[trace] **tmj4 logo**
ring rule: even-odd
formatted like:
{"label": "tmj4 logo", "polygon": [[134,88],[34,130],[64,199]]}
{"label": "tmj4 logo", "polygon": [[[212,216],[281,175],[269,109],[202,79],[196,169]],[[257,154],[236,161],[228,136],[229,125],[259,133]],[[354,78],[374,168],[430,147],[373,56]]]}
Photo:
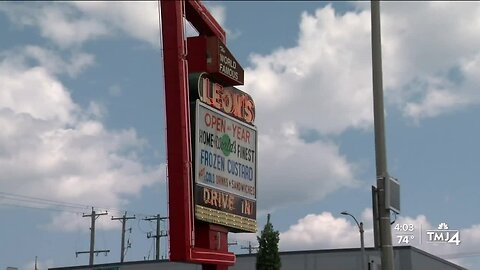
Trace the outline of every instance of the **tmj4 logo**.
{"label": "tmj4 logo", "polygon": [[436,230],[427,230],[426,232],[428,237],[427,242],[432,243],[447,243],[454,244],[458,246],[460,243],[460,232],[457,230],[450,230],[447,223],[443,222],[438,225],[438,226]]}

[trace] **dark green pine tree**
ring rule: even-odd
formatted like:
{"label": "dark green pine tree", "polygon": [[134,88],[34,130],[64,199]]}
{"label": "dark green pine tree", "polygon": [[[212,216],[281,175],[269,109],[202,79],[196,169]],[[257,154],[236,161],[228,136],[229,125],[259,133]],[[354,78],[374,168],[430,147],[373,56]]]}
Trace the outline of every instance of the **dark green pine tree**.
{"label": "dark green pine tree", "polygon": [[274,230],[273,226],[270,221],[270,214],[268,214],[267,219],[267,223],[261,233],[260,237],[256,236],[259,243],[259,247],[256,259],[256,270],[277,270],[281,269],[281,260],[279,254],[278,248],[279,236],[279,231]]}

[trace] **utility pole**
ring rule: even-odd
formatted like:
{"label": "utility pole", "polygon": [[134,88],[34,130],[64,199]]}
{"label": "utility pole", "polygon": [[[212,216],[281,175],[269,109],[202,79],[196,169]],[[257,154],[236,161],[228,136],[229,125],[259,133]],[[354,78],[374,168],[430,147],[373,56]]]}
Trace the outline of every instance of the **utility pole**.
{"label": "utility pole", "polygon": [[87,251],[76,252],[76,254],[77,258],[79,254],[82,254],[89,253],[89,264],[91,267],[94,263],[94,254],[103,253],[107,254],[111,250],[99,250],[95,251],[94,249],[95,243],[95,222],[98,217],[102,215],[107,215],[108,213],[107,212],[103,213],[96,213],[93,207],[92,208],[92,213],[88,215],[83,214],[83,217],[91,217],[91,226],[90,231],[91,229],[90,238],[90,249],[91,250]]}
{"label": "utility pole", "polygon": [[120,220],[122,224],[121,241],[121,251],[120,262],[123,264],[126,251],[126,249],[130,248],[130,243],[127,243],[127,247],[125,249],[125,236],[126,228],[125,230],[126,225],[126,221],[130,219],[135,219],[135,216],[128,217],[126,216],[127,212],[125,211],[124,215],[121,217],[114,217],[112,216],[111,220]]}
{"label": "utility pole", "polygon": [[381,254],[381,260],[382,270],[394,270],[393,252],[390,219],[390,209],[386,207],[385,192],[386,194],[386,181],[389,181],[389,175],[387,169],[384,114],[383,97],[382,65],[381,50],[380,6],[379,0],[371,0],[371,23],[372,55],[373,95],[375,142],[376,170],[377,182],[377,207],[379,222]]}
{"label": "utility pole", "polygon": [[254,246],[252,246],[251,241],[247,242],[249,243],[247,247],[243,246],[241,246],[241,249],[248,249],[248,251],[249,253],[247,254],[252,254],[254,250],[258,250],[258,247]]}
{"label": "utility pole", "polygon": [[143,219],[149,221],[156,220],[156,235],[151,235],[150,232],[147,236],[147,238],[155,238],[156,240],[156,260],[160,260],[160,238],[162,237],[166,237],[167,235],[166,233],[161,231],[160,228],[160,222],[167,219],[167,217],[160,217],[160,215],[158,214],[154,217],[149,218],[145,218]]}

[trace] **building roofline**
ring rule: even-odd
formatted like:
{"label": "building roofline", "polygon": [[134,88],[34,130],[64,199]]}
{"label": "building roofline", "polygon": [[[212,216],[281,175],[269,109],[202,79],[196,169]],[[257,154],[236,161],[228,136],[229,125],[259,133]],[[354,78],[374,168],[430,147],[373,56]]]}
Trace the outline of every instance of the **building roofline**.
{"label": "building roofline", "polygon": [[[49,270],[72,270],[90,268],[100,269],[124,265],[149,264],[168,262],[171,262],[165,258],[161,260],[135,261],[130,261],[122,263],[118,262],[102,264],[98,264],[91,266],[85,265],[62,267],[49,268]],[[279,252],[280,255],[310,254],[315,253],[329,253],[350,252],[354,252],[360,250],[360,248],[341,248],[339,249],[328,249],[306,250],[284,251]],[[440,261],[453,267],[456,267],[460,270],[469,270],[449,261],[412,246],[394,246],[393,249],[396,250],[411,250],[435,260]],[[236,254],[237,257],[251,257],[256,256],[256,252],[252,254]],[[366,247],[365,250],[368,251],[374,251],[378,249],[372,247]]]}

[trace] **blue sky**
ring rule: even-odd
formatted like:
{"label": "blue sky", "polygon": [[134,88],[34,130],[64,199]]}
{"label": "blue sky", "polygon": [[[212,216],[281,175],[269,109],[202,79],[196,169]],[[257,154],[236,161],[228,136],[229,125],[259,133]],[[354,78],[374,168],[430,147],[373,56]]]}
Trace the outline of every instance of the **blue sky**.
{"label": "blue sky", "polygon": [[[75,252],[89,250],[89,219],[81,216],[93,206],[99,211],[107,210],[109,214],[98,219],[96,249],[111,249],[109,256],[98,255],[96,263],[119,262],[120,222],[110,220],[111,216],[134,215],[138,218],[126,224],[133,229],[128,235],[132,244],[126,255],[128,261],[154,258],[152,240],[146,237],[156,224],[141,219],[156,214],[166,215],[165,171],[166,157],[162,58],[158,25],[157,3],[48,2],[8,3],[0,4],[0,143],[0,213],[3,217],[0,233],[0,269],[10,266],[28,270],[38,255],[39,268],[88,264],[88,255],[75,256]],[[260,231],[266,220],[266,213],[272,213],[272,223],[281,233],[281,250],[358,247],[356,224],[339,213],[345,209],[366,223],[366,246],[373,245],[372,235],[370,186],[375,184],[370,37],[370,14],[368,2],[232,2],[207,2],[208,7],[227,32],[227,45],[245,70],[245,85],[241,87],[256,101],[258,137],[258,222]],[[413,245],[472,269],[479,269],[480,222],[475,212],[480,197],[477,188],[480,127],[478,123],[480,92],[478,88],[480,67],[479,4],[438,2],[382,3],[382,32],[388,166],[390,174],[398,178],[401,184],[402,213],[397,217],[397,224],[414,224],[418,235],[444,221],[453,229],[461,230],[460,246],[427,244],[414,240]],[[232,251],[245,252],[241,247],[255,240],[255,234],[231,234]],[[161,255],[166,254],[165,238]]]}

